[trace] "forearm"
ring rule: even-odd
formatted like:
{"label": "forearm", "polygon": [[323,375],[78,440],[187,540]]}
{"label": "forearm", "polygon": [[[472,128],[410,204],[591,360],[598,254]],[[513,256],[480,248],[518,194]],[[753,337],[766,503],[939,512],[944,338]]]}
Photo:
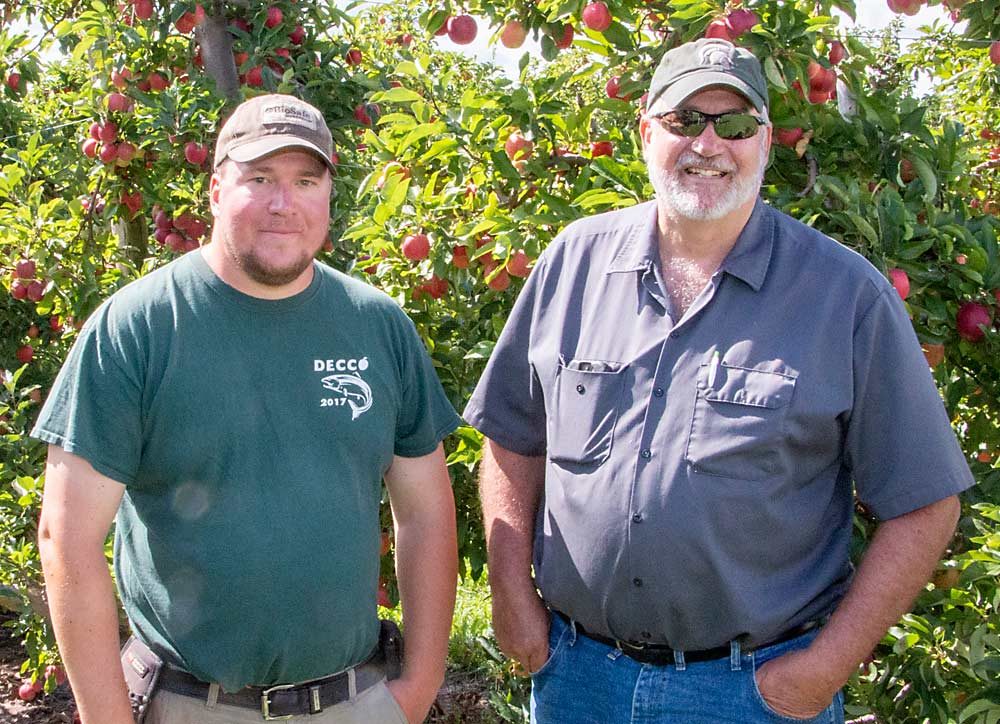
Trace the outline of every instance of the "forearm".
{"label": "forearm", "polygon": [[401,596],[405,630],[405,650],[403,678],[415,682],[431,693],[431,701],[443,681],[451,623],[454,609],[456,582],[458,576],[454,506],[449,493],[448,502],[420,515],[396,520],[396,567]]}
{"label": "forearm", "polygon": [[495,590],[526,589],[534,590],[531,573],[533,542],[536,516],[544,485],[545,458],[523,456],[505,449],[486,439],[480,473],[480,495],[483,513],[491,585]]}
{"label": "forearm", "polygon": [[958,498],[952,497],[880,524],[865,554],[847,593],[809,650],[814,660],[822,662],[831,692],[842,687],[857,668],[884,636],[886,632],[907,611],[930,577],[941,554],[953,534],[960,511]]}
{"label": "forearm", "polygon": [[60,545],[43,535],[40,541],[40,550],[53,626],[58,644],[83,722],[100,722],[108,724],[130,724],[133,720],[119,658],[118,618],[113,584],[102,549],[83,551],[75,546]]}

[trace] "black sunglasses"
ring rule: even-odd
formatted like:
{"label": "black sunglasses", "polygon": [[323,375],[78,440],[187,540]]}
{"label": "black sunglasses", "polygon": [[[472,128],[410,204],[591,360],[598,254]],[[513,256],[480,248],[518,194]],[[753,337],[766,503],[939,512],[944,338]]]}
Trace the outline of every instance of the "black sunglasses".
{"label": "black sunglasses", "polygon": [[713,114],[687,109],[678,109],[654,117],[664,129],[673,134],[688,137],[698,137],[711,121],[716,135],[725,140],[743,140],[755,136],[760,126],[766,125],[766,120],[746,112],[730,112],[719,114]]}

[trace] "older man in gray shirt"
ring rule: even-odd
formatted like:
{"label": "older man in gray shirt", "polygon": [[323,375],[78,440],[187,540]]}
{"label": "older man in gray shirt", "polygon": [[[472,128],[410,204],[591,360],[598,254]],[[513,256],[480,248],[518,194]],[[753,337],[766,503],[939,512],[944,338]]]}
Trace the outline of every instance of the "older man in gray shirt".
{"label": "older man in gray shirt", "polygon": [[[924,586],[957,521],[959,492],[973,482],[900,299],[886,279],[862,257],[761,202],[758,195],[771,141],[766,80],[752,54],[719,39],[702,39],[667,52],[654,76],[640,132],[657,200],[573,223],[545,250],[518,300],[464,416],[485,434],[482,487],[496,634],[502,648],[533,674],[532,719],[537,722],[843,722],[842,685]],[[856,572],[848,556],[854,492],[882,522]]]}

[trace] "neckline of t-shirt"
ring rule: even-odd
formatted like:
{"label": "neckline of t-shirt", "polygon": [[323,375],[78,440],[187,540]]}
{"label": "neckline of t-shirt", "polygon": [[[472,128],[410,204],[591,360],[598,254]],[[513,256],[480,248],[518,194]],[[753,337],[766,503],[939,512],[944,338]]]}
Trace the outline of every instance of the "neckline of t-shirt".
{"label": "neckline of t-shirt", "polygon": [[311,300],[319,292],[323,276],[319,262],[313,261],[313,277],[309,285],[302,291],[289,297],[278,299],[265,299],[248,295],[231,286],[218,277],[205,260],[202,250],[198,249],[188,254],[192,256],[193,267],[199,278],[214,292],[228,302],[259,313],[280,314],[296,311]]}

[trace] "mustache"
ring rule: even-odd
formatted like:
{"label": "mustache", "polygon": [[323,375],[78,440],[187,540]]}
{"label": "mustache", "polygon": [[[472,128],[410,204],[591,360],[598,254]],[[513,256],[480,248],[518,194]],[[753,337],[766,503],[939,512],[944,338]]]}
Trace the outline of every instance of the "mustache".
{"label": "mustache", "polygon": [[723,173],[733,173],[736,169],[730,165],[716,159],[710,159],[692,151],[684,151],[678,158],[676,164],[677,169],[682,171],[692,167],[696,167],[716,171]]}

